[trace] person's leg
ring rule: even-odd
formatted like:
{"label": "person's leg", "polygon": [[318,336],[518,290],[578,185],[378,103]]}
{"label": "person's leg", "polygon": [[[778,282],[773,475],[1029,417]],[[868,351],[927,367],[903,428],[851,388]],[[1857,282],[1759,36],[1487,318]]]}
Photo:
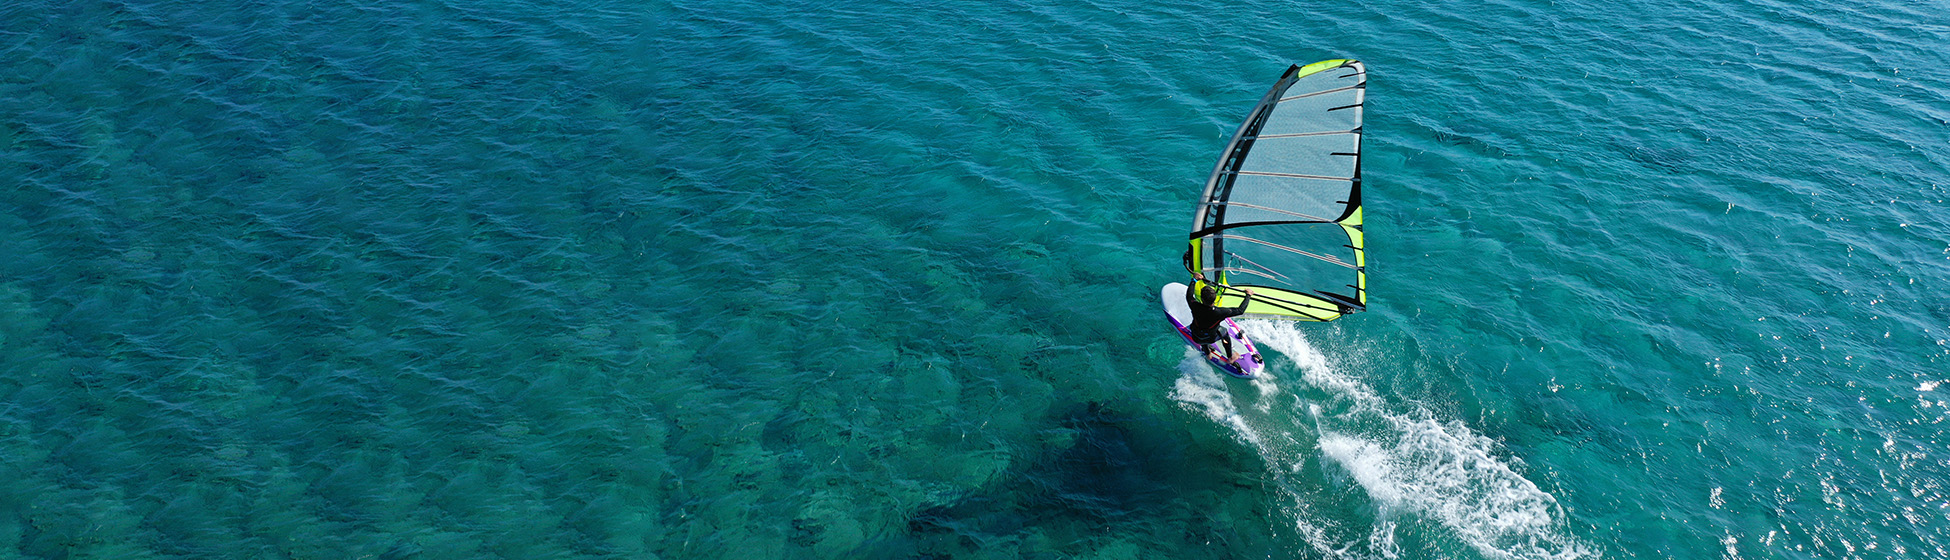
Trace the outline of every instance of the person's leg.
{"label": "person's leg", "polygon": [[1195,333],[1194,339],[1201,354],[1208,358],[1223,358],[1219,348],[1218,344],[1222,338],[1217,331],[1208,331],[1210,332]]}

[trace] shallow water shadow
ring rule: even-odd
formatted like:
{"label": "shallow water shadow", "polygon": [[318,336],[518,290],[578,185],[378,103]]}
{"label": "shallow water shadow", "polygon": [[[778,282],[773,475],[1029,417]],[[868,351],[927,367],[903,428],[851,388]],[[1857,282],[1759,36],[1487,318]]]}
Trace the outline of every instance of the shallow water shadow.
{"label": "shallow water shadow", "polygon": [[[869,545],[865,551],[876,557],[963,557],[988,548],[1021,546],[1024,551],[1052,551],[1053,557],[1073,557],[1109,547],[1137,547],[1159,551],[1183,551],[1171,557],[1241,557],[1279,552],[1279,523],[1271,523],[1274,495],[1259,477],[1264,471],[1257,456],[1234,448],[1216,449],[1195,445],[1183,424],[1168,417],[1126,413],[1104,403],[1092,402],[1064,414],[1058,426],[1046,431],[1051,445],[1041,457],[1026,461],[971,494],[953,502],[921,510],[909,519],[906,535]],[[1257,486],[1262,492],[1239,492]]]}

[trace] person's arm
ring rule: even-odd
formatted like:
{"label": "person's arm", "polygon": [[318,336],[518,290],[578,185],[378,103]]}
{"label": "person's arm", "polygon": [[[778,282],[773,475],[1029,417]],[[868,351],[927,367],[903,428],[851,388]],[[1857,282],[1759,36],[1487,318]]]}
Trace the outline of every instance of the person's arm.
{"label": "person's arm", "polygon": [[1250,289],[1244,291],[1246,294],[1239,305],[1225,310],[1225,316],[1229,318],[1243,315],[1246,309],[1249,305],[1254,294]]}

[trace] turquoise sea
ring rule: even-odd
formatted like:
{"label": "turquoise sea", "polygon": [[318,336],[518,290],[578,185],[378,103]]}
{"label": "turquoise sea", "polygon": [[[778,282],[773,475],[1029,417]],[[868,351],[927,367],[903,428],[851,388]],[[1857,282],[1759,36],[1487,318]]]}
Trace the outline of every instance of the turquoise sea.
{"label": "turquoise sea", "polygon": [[[1028,1],[473,0],[308,2],[21,0],[0,5],[0,558],[841,558],[1238,559],[1950,558],[1950,6],[1938,0]],[[1370,68],[1365,153],[1370,310],[1332,324],[1249,323],[1271,362],[1263,380],[1230,380],[1186,352],[1158,310],[1158,286],[1184,278],[1179,259],[1197,192],[1234,127],[1287,64],[1358,57]]]}

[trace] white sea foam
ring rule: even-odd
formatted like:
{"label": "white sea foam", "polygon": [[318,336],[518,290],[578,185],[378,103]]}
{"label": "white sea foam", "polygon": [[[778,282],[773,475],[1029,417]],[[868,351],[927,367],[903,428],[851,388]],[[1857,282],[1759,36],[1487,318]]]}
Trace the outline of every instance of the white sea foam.
{"label": "white sea foam", "polygon": [[[1279,447],[1270,443],[1262,434],[1261,430],[1241,412],[1234,402],[1228,386],[1228,378],[1214,369],[1197,353],[1188,349],[1178,368],[1180,374],[1170,396],[1187,408],[1202,413],[1209,418],[1231,429],[1241,442],[1259,451],[1270,466],[1290,464],[1295,471],[1300,465],[1294,460],[1281,461]],[[1294,529],[1316,552],[1325,557],[1346,557],[1346,545],[1337,545],[1327,536],[1326,521],[1311,513],[1305,503],[1295,501]],[[1260,404],[1252,409],[1262,412],[1268,410],[1269,397],[1279,393],[1278,387],[1270,378],[1263,376],[1254,381],[1261,395]],[[1256,414],[1261,419],[1267,414]],[[1289,491],[1288,496],[1298,498]]]}
{"label": "white sea foam", "polygon": [[[1380,508],[1384,516],[1371,529],[1364,546],[1323,542],[1320,530],[1309,535],[1316,549],[1343,557],[1353,548],[1366,548],[1364,556],[1397,557],[1394,519],[1402,515],[1425,516],[1450,530],[1460,540],[1488,557],[1515,559],[1566,559],[1598,556],[1565,532],[1562,510],[1554,499],[1496,455],[1496,444],[1458,421],[1442,421],[1420,406],[1387,400],[1359,379],[1337,370],[1291,324],[1250,321],[1245,326],[1257,344],[1280,352],[1293,362],[1269,364],[1266,378],[1254,382],[1261,395],[1253,409],[1264,413],[1268,425],[1298,426],[1306,413],[1318,430],[1318,454],[1346,471]],[[1242,415],[1225,386],[1226,381],[1193,355],[1179,365],[1182,375],[1171,397],[1233,429],[1244,441],[1259,450],[1280,477],[1298,469],[1274,463],[1305,461],[1291,450],[1267,448],[1266,442],[1283,434],[1267,433]],[[1301,384],[1331,394],[1335,403],[1326,410],[1309,402],[1269,398],[1281,392],[1272,379],[1299,372]],[[1270,411],[1275,401],[1297,404],[1291,410]],[[1303,531],[1318,520],[1300,519]],[[1287,416],[1277,423],[1270,417]]]}
{"label": "white sea foam", "polygon": [[1215,372],[1199,354],[1188,347],[1178,367],[1181,376],[1176,381],[1171,397],[1175,400],[1203,413],[1208,417],[1229,427],[1246,443],[1256,448],[1263,448],[1263,443],[1256,430],[1251,427],[1239,413],[1229,394],[1225,379]]}

